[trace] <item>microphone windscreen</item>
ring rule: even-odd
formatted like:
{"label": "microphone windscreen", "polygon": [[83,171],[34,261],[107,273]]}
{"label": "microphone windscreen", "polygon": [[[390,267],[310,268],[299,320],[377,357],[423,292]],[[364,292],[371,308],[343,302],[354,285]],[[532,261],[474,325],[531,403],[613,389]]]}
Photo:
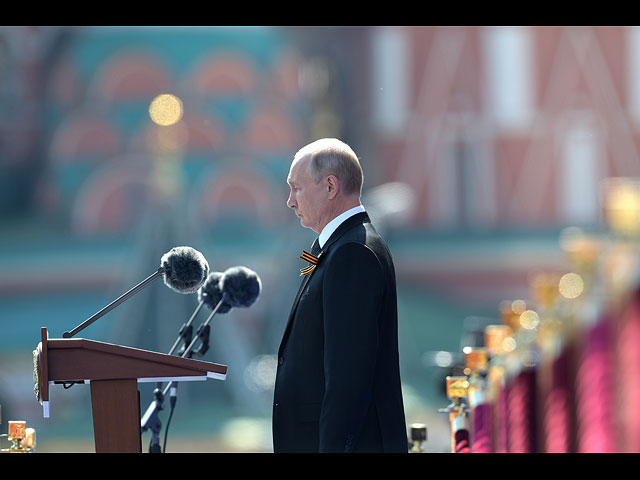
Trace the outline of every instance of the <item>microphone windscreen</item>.
{"label": "microphone windscreen", "polygon": [[[198,291],[198,301],[204,303],[210,310],[214,310],[222,298],[223,294],[222,293],[221,280],[223,276],[223,272],[211,272],[202,286]],[[223,314],[228,312],[233,307],[225,301],[218,307],[217,313]]]}
{"label": "microphone windscreen", "polygon": [[227,301],[234,307],[248,307],[253,304],[260,294],[261,288],[261,281],[257,274],[253,271],[243,266],[237,266],[229,268],[225,271],[221,280],[222,293],[227,295]]}
{"label": "microphone windscreen", "polygon": [[203,284],[206,280],[209,272],[209,265],[202,253],[190,247],[183,246],[173,248],[162,256],[161,261],[161,266],[163,269],[164,282],[170,288],[180,293],[188,294],[196,292]]}

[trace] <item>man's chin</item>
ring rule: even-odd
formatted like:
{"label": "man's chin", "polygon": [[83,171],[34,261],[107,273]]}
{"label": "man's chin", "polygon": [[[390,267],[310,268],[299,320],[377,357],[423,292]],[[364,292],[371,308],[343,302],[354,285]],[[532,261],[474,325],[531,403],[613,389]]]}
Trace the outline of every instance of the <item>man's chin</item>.
{"label": "man's chin", "polygon": [[298,217],[300,218],[300,224],[302,227],[310,229],[317,233],[318,233],[314,227],[309,225],[305,223],[305,221],[302,217]]}

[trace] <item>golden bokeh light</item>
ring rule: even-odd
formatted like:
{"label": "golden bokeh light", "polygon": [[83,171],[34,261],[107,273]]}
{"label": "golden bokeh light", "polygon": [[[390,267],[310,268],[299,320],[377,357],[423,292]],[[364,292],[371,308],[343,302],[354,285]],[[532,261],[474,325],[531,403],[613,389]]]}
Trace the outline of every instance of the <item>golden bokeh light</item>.
{"label": "golden bokeh light", "polygon": [[154,98],[149,107],[149,114],[152,120],[157,124],[163,126],[168,126],[176,124],[182,118],[183,112],[183,106],[181,100],[177,97],[171,94],[161,94]]}
{"label": "golden bokeh light", "polygon": [[605,217],[612,231],[619,234],[637,234],[640,229],[640,180],[636,178],[614,177],[603,180],[603,189]]}
{"label": "golden bokeh light", "polygon": [[535,311],[531,310],[525,310],[520,316],[520,324],[523,328],[531,330],[536,328],[540,322],[539,315]]}
{"label": "golden bokeh light", "polygon": [[517,300],[513,301],[511,305],[512,311],[517,314],[522,314],[526,309],[526,303],[522,300]]}
{"label": "golden bokeh light", "polygon": [[516,340],[513,337],[509,336],[504,339],[501,344],[502,349],[506,352],[511,352],[515,350],[517,346]]}
{"label": "golden bokeh light", "polygon": [[583,280],[581,276],[575,273],[567,273],[560,278],[559,285],[559,290],[562,296],[569,299],[577,298],[582,292],[584,288],[584,284]]}

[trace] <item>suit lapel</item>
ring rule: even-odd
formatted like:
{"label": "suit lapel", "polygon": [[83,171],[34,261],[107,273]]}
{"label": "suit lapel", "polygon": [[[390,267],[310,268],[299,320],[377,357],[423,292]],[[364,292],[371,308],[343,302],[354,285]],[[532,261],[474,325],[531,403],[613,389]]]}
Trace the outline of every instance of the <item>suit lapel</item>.
{"label": "suit lapel", "polygon": [[309,280],[312,276],[314,273],[316,269],[315,269],[303,277],[300,287],[293,303],[292,309],[289,316],[289,323],[294,314],[298,304],[300,297],[305,289],[306,286]]}
{"label": "suit lapel", "polygon": [[[353,227],[370,221],[366,212],[361,212],[349,218],[338,227],[333,233],[322,248],[323,256],[326,256],[328,250],[342,235]],[[304,291],[307,284],[316,269],[315,269],[308,274],[305,275],[298,292],[293,303],[293,306],[289,316],[289,323],[291,320],[297,307],[300,297]]]}
{"label": "suit lapel", "polygon": [[[349,218],[338,227],[327,241],[322,249],[324,255],[326,255],[329,248],[346,232],[355,226],[370,222],[367,212],[361,212]],[[287,339],[294,316],[297,309],[300,298],[304,291],[310,279],[317,269],[316,268],[304,277],[296,296],[291,309],[281,344],[281,349]]]}

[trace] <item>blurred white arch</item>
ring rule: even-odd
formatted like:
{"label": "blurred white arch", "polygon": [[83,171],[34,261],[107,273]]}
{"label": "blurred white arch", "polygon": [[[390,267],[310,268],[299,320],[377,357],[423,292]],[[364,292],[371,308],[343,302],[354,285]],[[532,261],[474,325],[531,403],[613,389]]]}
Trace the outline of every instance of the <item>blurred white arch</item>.
{"label": "blurred white arch", "polygon": [[72,112],[62,120],[53,133],[48,149],[48,153],[54,165],[72,163],[76,160],[84,160],[88,157],[111,157],[116,155],[122,146],[122,135],[117,126],[107,119],[103,111],[96,108],[79,108]]}
{"label": "blurred white arch", "polygon": [[214,51],[208,54],[196,63],[192,70],[184,76],[182,89],[186,92],[191,92],[197,96],[217,95],[222,96],[226,95],[249,94],[253,92],[258,84],[258,76],[252,59],[246,54],[240,51],[226,49],[221,51]]}
{"label": "blurred white arch", "polygon": [[161,93],[168,93],[173,87],[173,80],[170,71],[155,54],[140,48],[129,48],[113,53],[98,69],[89,84],[89,100],[99,100],[107,103],[137,101],[150,99]]}
{"label": "blurred white arch", "polygon": [[151,187],[149,176],[149,159],[143,155],[123,155],[97,169],[82,186],[73,202],[70,212],[70,221],[72,230],[77,233],[84,234],[92,234],[111,231],[119,225],[107,225],[104,221],[104,213],[111,196],[120,191],[131,189],[140,188],[142,194],[146,195]]}
{"label": "blurred white arch", "polygon": [[[266,175],[261,175],[259,169],[252,165],[252,168],[229,167],[229,169],[211,168],[207,173],[203,174],[199,182],[193,187],[188,209],[189,220],[192,225],[205,224],[212,224],[221,217],[226,206],[239,205],[244,208],[259,224],[270,226],[279,225],[283,219],[282,211],[286,213],[286,197],[279,198],[278,194],[266,179]],[[237,194],[242,195],[242,201],[230,197]]]}

